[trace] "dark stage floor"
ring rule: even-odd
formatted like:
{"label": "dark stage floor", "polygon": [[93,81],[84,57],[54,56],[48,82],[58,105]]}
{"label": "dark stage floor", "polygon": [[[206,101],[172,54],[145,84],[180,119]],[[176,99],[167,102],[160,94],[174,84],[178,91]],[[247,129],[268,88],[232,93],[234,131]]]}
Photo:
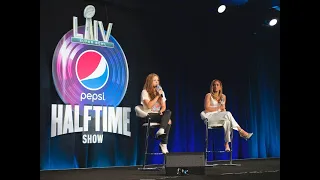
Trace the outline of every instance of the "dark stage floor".
{"label": "dark stage floor", "polygon": [[[220,180],[232,179],[237,180],[279,180],[280,178],[280,158],[272,158],[268,159],[258,159],[236,160],[232,161],[237,164],[241,164],[241,166],[224,166],[206,167],[206,175],[173,176],[165,176],[165,169],[158,171],[139,171],[138,168],[140,166],[130,167],[101,168],[89,169],[61,170],[49,171],[40,171],[40,180],[158,180],[162,179],[189,180],[207,180],[211,179]],[[221,161],[221,163],[227,163],[225,162]]]}

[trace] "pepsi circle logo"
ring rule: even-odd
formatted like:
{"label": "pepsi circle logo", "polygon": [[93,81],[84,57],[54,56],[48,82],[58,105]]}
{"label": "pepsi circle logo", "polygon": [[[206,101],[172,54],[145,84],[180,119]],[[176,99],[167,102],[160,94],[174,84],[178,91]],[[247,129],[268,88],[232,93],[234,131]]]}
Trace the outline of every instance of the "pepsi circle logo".
{"label": "pepsi circle logo", "polygon": [[[126,57],[120,45],[112,35],[110,36],[109,41],[114,44],[113,48],[94,45],[90,45],[72,42],[73,30],[70,30],[61,38],[56,47],[52,61],[52,71],[53,81],[58,94],[62,101],[66,104],[79,105],[80,111],[80,115],[83,115],[83,106],[86,105],[110,106],[115,107],[120,104],[127,90],[129,79],[129,71]],[[78,32],[84,34],[84,26],[78,26]],[[103,39],[99,33],[98,39]]]}
{"label": "pepsi circle logo", "polygon": [[102,88],[107,82],[109,75],[109,69],[107,61],[99,52],[93,50],[89,50],[84,52],[78,57],[78,59],[76,63],[76,72],[79,82],[86,88],[90,90],[98,90]]}

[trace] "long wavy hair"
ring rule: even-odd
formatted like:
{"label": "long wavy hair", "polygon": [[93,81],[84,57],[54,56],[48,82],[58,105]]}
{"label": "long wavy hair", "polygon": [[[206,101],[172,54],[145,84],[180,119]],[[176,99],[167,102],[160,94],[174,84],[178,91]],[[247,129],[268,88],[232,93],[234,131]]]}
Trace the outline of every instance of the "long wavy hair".
{"label": "long wavy hair", "polygon": [[144,89],[148,92],[149,96],[151,99],[151,100],[155,98],[156,94],[155,93],[153,85],[152,87],[153,79],[156,75],[157,76],[159,81],[159,86],[160,84],[160,79],[158,75],[154,73],[152,73],[148,75],[145,81],[145,83],[143,87],[143,89]]}
{"label": "long wavy hair", "polygon": [[[221,99],[222,93],[223,93],[223,89],[222,82],[220,80],[216,79],[214,79],[211,83],[210,88],[210,92],[212,97],[217,100]],[[216,81],[219,82],[221,88],[222,89],[217,92],[214,92],[213,90],[213,86]]]}

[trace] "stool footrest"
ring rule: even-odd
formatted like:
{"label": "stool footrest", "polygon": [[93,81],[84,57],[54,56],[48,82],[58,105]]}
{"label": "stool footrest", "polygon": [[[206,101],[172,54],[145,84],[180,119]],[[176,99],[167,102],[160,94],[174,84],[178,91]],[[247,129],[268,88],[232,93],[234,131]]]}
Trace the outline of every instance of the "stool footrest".
{"label": "stool footrest", "polygon": [[228,164],[207,164],[204,166],[208,167],[221,166],[241,166],[241,164],[236,164],[230,163],[232,164],[228,163],[230,164],[226,163]]}
{"label": "stool footrest", "polygon": [[161,171],[159,170],[164,169],[164,167],[140,167],[142,168],[138,168],[138,170],[145,171]]}
{"label": "stool footrest", "polygon": [[151,155],[163,155],[163,153],[146,153],[144,154]]}
{"label": "stool footrest", "polygon": [[226,153],[233,152],[231,150],[229,151],[206,151],[206,153],[221,153],[228,152]]}

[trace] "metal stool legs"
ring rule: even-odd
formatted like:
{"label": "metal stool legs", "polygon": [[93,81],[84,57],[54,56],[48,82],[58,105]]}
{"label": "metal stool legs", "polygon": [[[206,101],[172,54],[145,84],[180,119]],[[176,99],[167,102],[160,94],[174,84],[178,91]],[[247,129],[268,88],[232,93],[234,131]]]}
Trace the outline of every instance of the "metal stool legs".
{"label": "metal stool legs", "polygon": [[148,154],[151,155],[160,155],[164,153],[148,153],[148,148],[148,143],[150,132],[150,117],[148,116],[147,118],[148,122],[146,132],[145,139],[146,137],[145,142],[145,146],[144,159],[142,168],[138,168],[139,170],[152,171],[157,171],[164,168],[165,163],[164,161],[164,165],[161,167],[146,167],[146,163],[147,157]]}
{"label": "metal stool legs", "polygon": [[218,151],[212,150],[214,151],[208,151],[208,127],[209,129],[208,125],[208,121],[207,119],[205,123],[206,125],[206,131],[205,148],[205,165],[208,166],[213,167],[211,166],[216,166],[220,165],[225,166],[241,166],[241,164],[233,164],[232,161],[232,154],[233,146],[232,148],[233,138],[233,131],[232,129],[231,134],[230,151],[230,158],[229,163],[225,164],[215,164],[209,165],[207,160],[208,156],[208,153],[222,153],[227,151]]}

